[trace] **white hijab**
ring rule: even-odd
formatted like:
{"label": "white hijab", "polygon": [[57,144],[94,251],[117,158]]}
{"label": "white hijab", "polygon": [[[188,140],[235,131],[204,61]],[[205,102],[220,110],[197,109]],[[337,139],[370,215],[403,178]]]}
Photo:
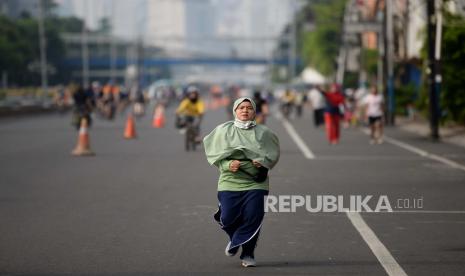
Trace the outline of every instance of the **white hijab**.
{"label": "white hijab", "polygon": [[233,110],[234,118],[235,118],[234,123],[235,126],[242,129],[249,129],[255,126],[256,126],[256,124],[255,120],[245,121],[240,120],[237,118],[236,111],[237,107],[243,102],[245,101],[249,101],[251,104],[254,110],[255,113],[256,111],[256,105],[254,101],[251,98],[247,97],[241,97],[234,102]]}

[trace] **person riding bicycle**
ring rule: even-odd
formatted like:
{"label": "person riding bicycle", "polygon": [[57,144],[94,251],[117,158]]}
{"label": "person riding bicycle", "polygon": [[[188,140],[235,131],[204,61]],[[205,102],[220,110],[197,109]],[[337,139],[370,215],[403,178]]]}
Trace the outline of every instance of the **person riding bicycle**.
{"label": "person riding bicycle", "polygon": [[201,141],[199,137],[200,137],[200,125],[205,111],[205,107],[204,102],[200,99],[199,94],[199,89],[194,86],[189,86],[187,89],[187,97],[181,101],[176,111],[177,117],[184,116],[185,121],[191,122],[196,129],[197,134],[196,141]]}
{"label": "person riding bicycle", "polygon": [[95,105],[95,101],[93,92],[89,89],[85,90],[80,84],[76,89],[73,94],[74,105],[72,123],[78,131],[80,128],[82,118],[87,120],[89,126],[93,125],[92,124],[92,119],[91,114]]}
{"label": "person riding bicycle", "polygon": [[284,93],[281,97],[281,111],[285,118],[288,118],[290,114],[291,114],[294,107],[295,99],[295,94],[291,89],[287,88]]}

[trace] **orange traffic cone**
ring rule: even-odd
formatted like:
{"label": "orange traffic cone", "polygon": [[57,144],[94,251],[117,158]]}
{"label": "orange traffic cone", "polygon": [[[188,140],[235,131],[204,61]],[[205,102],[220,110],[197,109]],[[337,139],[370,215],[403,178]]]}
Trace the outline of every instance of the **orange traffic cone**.
{"label": "orange traffic cone", "polygon": [[154,115],[152,125],[155,128],[163,128],[165,124],[165,120],[164,109],[163,105],[159,105],[155,107]]}
{"label": "orange traffic cone", "polygon": [[72,155],[77,156],[91,156],[96,154],[90,149],[90,147],[88,132],[88,123],[86,118],[82,118],[80,124],[79,135],[77,144],[75,148],[72,152]]}
{"label": "orange traffic cone", "polygon": [[131,113],[128,118],[126,124],[124,135],[124,138],[128,139],[132,139],[136,138],[136,134],[134,118],[133,117]]}

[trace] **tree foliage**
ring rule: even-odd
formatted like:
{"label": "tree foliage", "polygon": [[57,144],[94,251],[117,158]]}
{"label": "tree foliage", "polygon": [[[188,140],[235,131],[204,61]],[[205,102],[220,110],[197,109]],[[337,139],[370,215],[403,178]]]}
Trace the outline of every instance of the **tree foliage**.
{"label": "tree foliage", "polygon": [[30,46],[30,43],[24,40],[22,30],[6,17],[0,17],[0,68],[7,72],[20,70],[25,68],[24,65],[26,62],[26,60],[32,56],[33,50]]}
{"label": "tree foliage", "polygon": [[[0,69],[8,74],[9,84],[20,86],[33,85],[40,85],[40,72],[39,68],[40,58],[39,38],[38,29],[38,21],[34,18],[27,16],[22,17],[18,19],[11,19],[0,15]],[[60,18],[51,16],[45,19],[44,25],[46,40],[46,50],[48,67],[48,71],[50,75],[50,83],[59,82],[66,78],[67,72],[62,63],[65,53],[65,46],[60,34],[62,32],[76,32],[82,30],[82,20],[75,18]]]}
{"label": "tree foliage", "polygon": [[[335,72],[335,65],[341,41],[342,20],[345,4],[348,0],[313,0],[307,2],[298,13],[296,16],[297,47],[298,57],[301,62],[296,68],[298,73],[308,65],[313,67],[324,74],[329,75]],[[291,32],[291,27],[289,23],[283,30],[280,40],[273,56],[278,59],[288,59],[290,43],[288,39]],[[274,68],[274,80],[283,81],[283,78],[279,77],[280,68]]]}
{"label": "tree foliage", "polygon": [[301,40],[300,51],[305,63],[315,68],[324,74],[329,75],[335,72],[335,64],[341,42],[341,38],[343,15],[346,0],[329,0],[325,1],[315,1],[309,2],[303,10],[304,15],[300,18],[303,19],[313,18],[315,27],[313,30],[306,30],[302,27],[300,34]]}
{"label": "tree foliage", "polygon": [[465,123],[465,49],[464,45],[465,37],[465,18],[452,15],[446,15],[446,23],[443,30],[442,51],[442,70],[443,82],[441,94],[441,104],[446,119],[451,119],[457,122]]}
{"label": "tree foliage", "polygon": [[[445,11],[444,14],[445,23],[443,27],[441,47],[441,56],[442,84],[440,93],[440,105],[442,112],[442,116],[441,121],[454,121],[465,125],[465,66],[465,48],[463,42],[465,39],[465,18],[457,15],[453,15]],[[428,114],[429,110],[428,74],[426,74],[426,66],[424,72],[424,83],[419,98],[415,104],[424,114]],[[421,53],[422,59],[426,61],[428,54],[427,50],[428,46],[427,37],[425,34],[423,46]]]}

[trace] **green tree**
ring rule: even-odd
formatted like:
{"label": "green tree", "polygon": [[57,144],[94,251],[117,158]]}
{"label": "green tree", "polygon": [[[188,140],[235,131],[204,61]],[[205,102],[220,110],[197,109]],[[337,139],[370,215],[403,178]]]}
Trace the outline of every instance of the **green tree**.
{"label": "green tree", "polygon": [[68,33],[79,33],[82,31],[83,25],[83,21],[80,19],[76,17],[65,17],[67,18],[59,17],[51,17],[46,19],[46,21],[48,25],[57,31],[61,33],[65,32]]}
{"label": "green tree", "polygon": [[[296,15],[297,35],[297,45],[298,57],[301,62],[296,68],[298,73],[308,65],[312,66],[324,74],[329,75],[335,72],[335,64],[341,41],[342,19],[346,0],[315,0],[308,1]],[[288,40],[291,30],[289,23],[283,30],[281,34],[281,38],[274,52],[275,59],[288,59],[289,49],[290,45]],[[273,79],[276,81],[283,81],[279,74],[280,68],[276,67],[273,71]]]}
{"label": "green tree", "polygon": [[446,14],[446,23],[443,30],[442,51],[442,68],[443,82],[441,94],[441,105],[445,113],[445,118],[464,124],[465,122],[465,48],[463,43],[465,40],[465,18],[453,15]]}
{"label": "green tree", "polygon": [[[40,85],[40,76],[39,65],[40,61],[38,29],[38,23],[35,18],[25,17],[14,20],[6,17],[0,16],[0,69],[8,74],[8,79],[10,84],[19,86]],[[49,79],[51,84],[64,81],[68,79],[70,74],[64,66],[63,61],[65,54],[65,46],[60,34],[63,32],[80,32],[83,24],[81,20],[74,18],[66,18],[50,17],[45,20],[45,25],[47,61],[49,70]]]}
{"label": "green tree", "polygon": [[[465,18],[457,15],[452,15],[444,10],[444,20],[442,43],[441,47],[442,59],[441,65],[442,73],[442,84],[440,98],[440,104],[442,111],[442,122],[447,121],[454,121],[465,125],[465,69],[463,65],[465,62],[465,48],[463,42],[465,39]],[[429,114],[429,104],[428,76],[425,72],[424,84],[421,89],[420,96],[416,104],[423,114]],[[421,56],[423,60],[427,60],[427,37],[425,34]]]}
{"label": "green tree", "polygon": [[0,66],[2,70],[7,72],[10,80],[14,83],[18,83],[25,79],[27,74],[21,74],[21,72],[27,72],[27,64],[29,60],[33,59],[34,53],[33,44],[25,38],[25,30],[13,21],[5,17],[0,17]]}
{"label": "green tree", "polygon": [[[343,14],[346,0],[329,0],[327,1],[313,1],[308,3],[306,7],[302,11],[301,20],[309,20],[313,19],[315,27],[313,30],[306,30],[302,27],[299,35],[301,43],[299,48],[305,63],[315,68],[324,74],[329,75],[334,73],[336,60],[341,42],[341,37]],[[305,21],[300,24],[304,26]]]}

